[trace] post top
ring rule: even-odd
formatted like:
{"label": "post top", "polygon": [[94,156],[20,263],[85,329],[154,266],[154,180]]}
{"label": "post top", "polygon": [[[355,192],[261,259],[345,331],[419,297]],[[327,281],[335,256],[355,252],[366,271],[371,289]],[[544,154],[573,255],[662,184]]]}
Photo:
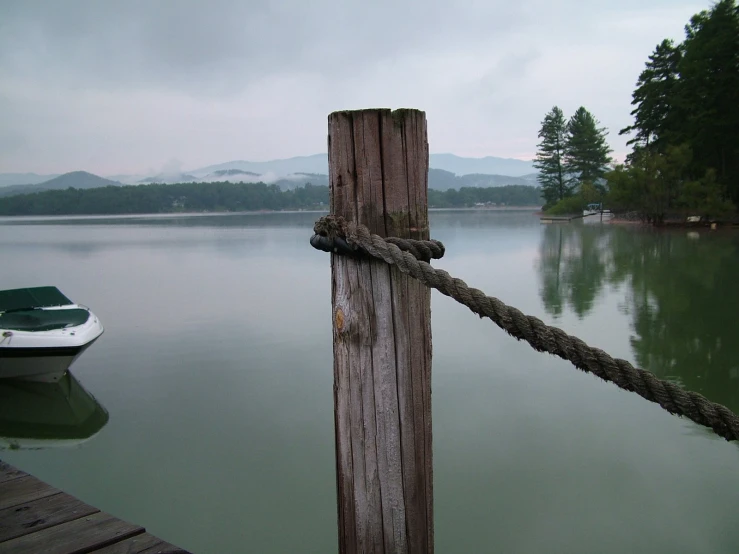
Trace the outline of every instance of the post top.
{"label": "post top", "polygon": [[348,110],[338,110],[330,113],[329,118],[337,116],[354,117],[352,116],[365,115],[371,113],[384,114],[388,114],[397,122],[404,120],[408,116],[413,115],[425,117],[425,111],[413,108],[399,108],[395,109],[387,108],[366,108],[368,109]]}

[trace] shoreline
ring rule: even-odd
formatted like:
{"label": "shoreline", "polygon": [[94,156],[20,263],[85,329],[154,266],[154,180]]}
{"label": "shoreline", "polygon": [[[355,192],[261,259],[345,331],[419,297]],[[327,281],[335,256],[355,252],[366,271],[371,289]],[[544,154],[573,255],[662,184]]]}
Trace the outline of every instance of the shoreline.
{"label": "shoreline", "polygon": [[[135,217],[148,218],[227,216],[232,215],[256,215],[279,214],[320,213],[329,213],[329,209],[287,209],[285,210],[262,210],[228,211],[180,212],[119,213],[71,214],[48,214],[0,215],[0,223],[4,221],[11,221],[21,219],[30,220],[35,218],[40,219],[80,219],[103,218],[118,219]],[[532,214],[537,212],[538,206],[505,206],[501,207],[472,207],[428,208],[428,212],[467,211],[526,211],[531,210]]]}

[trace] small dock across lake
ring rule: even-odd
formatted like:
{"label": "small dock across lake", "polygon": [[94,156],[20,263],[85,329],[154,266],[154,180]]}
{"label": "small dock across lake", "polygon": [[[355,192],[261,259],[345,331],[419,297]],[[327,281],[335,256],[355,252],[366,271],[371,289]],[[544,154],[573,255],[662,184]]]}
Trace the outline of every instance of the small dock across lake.
{"label": "small dock across lake", "polygon": [[540,216],[540,223],[567,223],[576,217],[583,217],[581,216]]}
{"label": "small dock across lake", "polygon": [[81,554],[85,553],[104,554],[191,554],[148,533],[143,527],[120,520],[85,503],[43,482],[28,474],[0,461],[0,554]]}

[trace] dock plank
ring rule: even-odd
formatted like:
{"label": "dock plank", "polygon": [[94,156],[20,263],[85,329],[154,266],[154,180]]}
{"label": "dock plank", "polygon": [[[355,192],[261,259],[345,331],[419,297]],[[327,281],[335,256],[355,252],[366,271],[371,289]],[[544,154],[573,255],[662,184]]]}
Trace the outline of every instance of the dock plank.
{"label": "dock plank", "polygon": [[21,471],[14,467],[1,461],[0,462],[0,483],[14,479],[16,479],[27,475],[25,472]]}
{"label": "dock plank", "polygon": [[119,520],[109,514],[103,512],[99,512],[88,516],[77,519],[7,541],[0,543],[0,554],[86,554],[145,532],[143,527]]}
{"label": "dock plank", "polygon": [[191,554],[190,552],[168,543],[163,543],[161,545],[154,547],[142,552],[141,554]]}
{"label": "dock plank", "polygon": [[54,495],[17,505],[0,511],[0,543],[24,535],[37,532],[43,529],[50,527],[99,512],[99,510],[69,495],[60,492]]}
{"label": "dock plank", "polygon": [[186,551],[145,532],[143,527],[123,521],[84,502],[0,460],[0,554],[191,554]]}
{"label": "dock plank", "polygon": [[180,548],[165,542],[158,538],[145,532],[144,534],[122,541],[99,550],[95,550],[90,554],[191,554]]}
{"label": "dock plank", "polygon": [[162,540],[148,533],[144,533],[136,536],[92,552],[91,554],[140,554],[154,547],[164,544]]}
{"label": "dock plank", "polygon": [[21,477],[7,481],[2,484],[2,494],[0,494],[0,510],[12,507],[56,494],[62,491],[52,487],[30,475],[26,475]]}

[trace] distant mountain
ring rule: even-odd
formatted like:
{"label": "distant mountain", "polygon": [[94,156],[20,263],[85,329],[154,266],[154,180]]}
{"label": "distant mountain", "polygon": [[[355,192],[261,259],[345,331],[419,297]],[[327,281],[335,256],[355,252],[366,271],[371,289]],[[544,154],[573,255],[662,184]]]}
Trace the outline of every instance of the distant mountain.
{"label": "distant mountain", "polygon": [[524,177],[513,177],[504,175],[486,174],[471,174],[460,176],[448,171],[439,169],[429,169],[429,189],[438,190],[458,189],[464,187],[484,188],[491,187],[496,187],[508,185],[517,185],[536,186],[536,180],[532,182]]}
{"label": "distant mountain", "polygon": [[0,173],[0,187],[4,186],[17,185],[35,184],[50,180],[58,176],[58,174],[45,175],[41,175],[34,173]]}
{"label": "distant mountain", "polygon": [[196,176],[189,174],[175,173],[177,174],[159,175],[138,179],[137,184],[151,184],[155,183],[162,184],[166,184],[201,181],[201,179]]}
{"label": "distant mountain", "polygon": [[216,177],[233,176],[260,176],[260,174],[254,172],[237,169],[225,169],[214,171],[211,175]]}
{"label": "distant mountain", "polygon": [[130,185],[138,184],[140,180],[146,178],[146,175],[136,174],[119,174],[115,175],[107,175],[103,177],[109,180],[118,182],[122,184],[132,184]]}
{"label": "distant mountain", "polygon": [[88,189],[109,186],[121,186],[120,182],[109,180],[84,171],[76,171],[61,175],[41,183],[30,185],[20,185],[0,187],[0,197],[50,190],[63,190],[71,187],[79,189]]}
{"label": "distant mountain", "polygon": [[258,175],[273,174],[278,177],[284,176],[297,173],[305,173],[328,174],[328,158],[326,153],[307,156],[303,156],[259,162],[253,162],[242,160],[233,161],[209,166],[189,172],[197,176],[205,176],[221,170],[226,170],[235,169],[254,173]]}
{"label": "distant mountain", "polygon": [[[258,175],[273,175],[279,178],[290,174],[303,173],[328,174],[328,154],[316,154],[309,156],[304,156],[260,162],[252,162],[241,160],[223,163],[194,170],[188,173],[198,177],[202,177],[219,171],[238,170],[254,173]],[[520,177],[537,172],[532,162],[508,158],[502,158],[490,156],[482,158],[472,158],[462,157],[451,154],[431,154],[429,158],[430,168],[446,170],[457,175],[486,174]]]}
{"label": "distant mountain", "polygon": [[[294,188],[309,182],[315,185],[328,184],[328,157],[326,153],[259,162],[239,160],[204,167],[183,173],[148,175],[116,175],[109,180],[84,172],[75,172],[57,176],[45,176],[32,173],[12,173],[0,174],[0,196],[66,187],[87,188],[125,184],[200,182],[216,182],[220,181],[277,183],[282,189]],[[465,186],[484,187],[518,184],[537,185],[536,178],[537,174],[532,162],[499,157],[469,158],[448,154],[430,154],[429,188],[440,190]],[[23,185],[22,192],[16,187],[1,187],[4,185]]]}
{"label": "distant mountain", "polygon": [[505,175],[508,176],[522,176],[536,172],[532,162],[509,158],[502,158],[490,156],[481,158],[470,158],[457,156],[453,154],[431,154],[429,157],[429,164],[431,168],[442,169],[459,175],[480,174]]}

